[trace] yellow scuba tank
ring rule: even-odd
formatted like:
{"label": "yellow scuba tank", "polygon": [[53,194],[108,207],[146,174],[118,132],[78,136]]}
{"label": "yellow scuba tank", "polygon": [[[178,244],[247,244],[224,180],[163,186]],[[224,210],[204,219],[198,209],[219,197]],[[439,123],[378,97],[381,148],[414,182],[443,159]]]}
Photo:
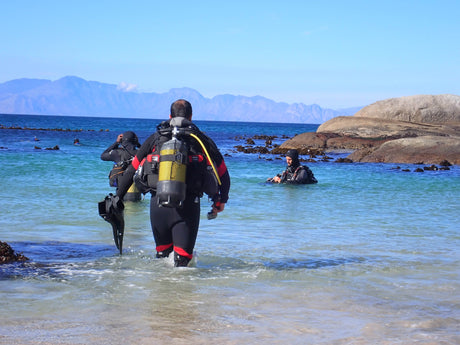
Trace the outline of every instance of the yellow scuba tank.
{"label": "yellow scuba tank", "polygon": [[140,201],[142,198],[142,194],[137,187],[135,183],[133,183],[128,190],[125,195],[123,199],[123,201]]}
{"label": "yellow scuba tank", "polygon": [[181,206],[186,196],[186,176],[188,156],[187,144],[177,139],[173,130],[173,135],[172,139],[164,143],[160,150],[160,159],[157,188],[156,189],[157,201],[160,206],[171,207],[175,208]]}

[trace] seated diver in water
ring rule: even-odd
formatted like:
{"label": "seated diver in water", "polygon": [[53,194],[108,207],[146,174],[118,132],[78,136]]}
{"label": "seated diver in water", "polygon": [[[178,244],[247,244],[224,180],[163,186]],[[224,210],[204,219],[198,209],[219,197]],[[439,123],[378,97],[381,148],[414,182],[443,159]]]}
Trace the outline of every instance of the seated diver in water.
{"label": "seated diver in water", "polygon": [[294,184],[314,184],[318,182],[313,173],[307,166],[302,166],[300,163],[298,150],[293,149],[286,152],[286,161],[288,165],[287,169],[281,174],[279,174],[272,178],[267,179],[267,182],[277,183]]}

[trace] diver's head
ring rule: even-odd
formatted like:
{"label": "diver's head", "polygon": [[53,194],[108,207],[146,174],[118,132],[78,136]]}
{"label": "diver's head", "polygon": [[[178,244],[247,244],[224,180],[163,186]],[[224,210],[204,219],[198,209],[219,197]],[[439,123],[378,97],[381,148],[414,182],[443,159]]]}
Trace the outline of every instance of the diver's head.
{"label": "diver's head", "polygon": [[139,146],[140,146],[137,135],[133,132],[131,131],[127,131],[123,133],[122,140],[122,144],[131,144],[138,147]]}
{"label": "diver's head", "polygon": [[183,117],[189,120],[191,120],[192,116],[192,108],[191,103],[183,99],[179,99],[172,103],[170,111],[170,116],[171,118],[178,117]]}
{"label": "diver's head", "polygon": [[296,167],[300,165],[299,158],[299,154],[297,150],[293,149],[290,150],[286,152],[286,159],[288,166],[291,166]]}

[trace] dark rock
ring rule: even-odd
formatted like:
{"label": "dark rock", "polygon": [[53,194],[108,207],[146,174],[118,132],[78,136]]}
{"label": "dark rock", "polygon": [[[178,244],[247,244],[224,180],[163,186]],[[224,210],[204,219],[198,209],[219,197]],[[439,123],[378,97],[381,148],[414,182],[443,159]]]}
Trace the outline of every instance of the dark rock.
{"label": "dark rock", "polygon": [[273,148],[270,153],[275,154],[285,154],[291,149],[296,149],[299,151],[299,155],[308,155],[311,157],[322,155],[324,155],[324,150],[320,148],[304,147],[295,147],[285,146],[284,143],[281,146]]}
{"label": "dark rock", "polygon": [[2,264],[19,261],[23,261],[30,260],[21,253],[15,253],[13,249],[5,242],[0,241],[0,264]]}
{"label": "dark rock", "polygon": [[353,161],[351,159],[347,158],[339,158],[334,161],[337,163],[353,163]]}
{"label": "dark rock", "polygon": [[258,146],[254,147],[252,147],[244,146],[240,145],[235,146],[237,152],[250,153],[254,153],[267,154],[271,152],[265,147]]}
{"label": "dark rock", "polygon": [[438,164],[444,167],[452,166],[452,165],[449,161],[445,160],[442,161]]}

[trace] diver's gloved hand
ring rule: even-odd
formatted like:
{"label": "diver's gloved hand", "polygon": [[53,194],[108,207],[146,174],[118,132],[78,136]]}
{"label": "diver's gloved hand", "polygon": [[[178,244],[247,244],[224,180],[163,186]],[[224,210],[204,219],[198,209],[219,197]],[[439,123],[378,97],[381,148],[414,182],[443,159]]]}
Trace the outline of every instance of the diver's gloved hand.
{"label": "diver's gloved hand", "polygon": [[124,218],[123,214],[124,206],[123,202],[119,196],[114,195],[111,193],[106,196],[104,200],[98,203],[99,213],[101,217],[112,225],[114,239],[115,243],[121,254],[122,254],[122,246],[124,231]]}
{"label": "diver's gloved hand", "polygon": [[207,216],[208,220],[215,219],[219,213],[223,211],[225,207],[225,203],[219,202],[221,201],[217,201],[213,203],[212,208],[210,212],[208,212]]}

